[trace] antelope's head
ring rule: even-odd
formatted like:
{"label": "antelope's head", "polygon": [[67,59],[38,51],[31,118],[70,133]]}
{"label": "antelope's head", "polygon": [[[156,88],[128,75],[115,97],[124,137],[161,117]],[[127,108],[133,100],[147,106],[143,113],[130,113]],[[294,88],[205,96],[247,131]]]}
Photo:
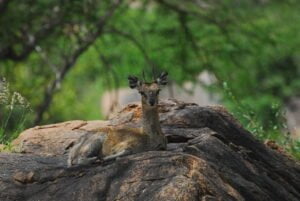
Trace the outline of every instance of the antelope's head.
{"label": "antelope's head", "polygon": [[149,83],[140,80],[135,76],[130,76],[128,77],[129,83],[130,88],[134,89],[134,88],[138,90],[142,97],[142,102],[150,106],[156,106],[158,103],[158,98],[161,87],[162,86],[167,84],[167,78],[168,74],[167,72],[163,72],[158,78],[153,81]]}

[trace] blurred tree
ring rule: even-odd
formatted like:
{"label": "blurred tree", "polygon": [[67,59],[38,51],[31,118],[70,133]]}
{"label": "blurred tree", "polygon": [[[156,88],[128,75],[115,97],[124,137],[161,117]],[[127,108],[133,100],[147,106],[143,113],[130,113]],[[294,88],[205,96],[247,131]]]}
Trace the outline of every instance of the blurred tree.
{"label": "blurred tree", "polygon": [[109,18],[111,18],[115,10],[119,5],[121,1],[117,0],[107,3],[90,0],[86,1],[50,1],[41,0],[34,3],[30,1],[23,2],[11,1],[4,1],[0,2],[2,12],[1,19],[1,35],[0,59],[18,61],[25,60],[34,51],[39,54],[41,59],[45,61],[51,69],[46,71],[52,70],[55,78],[49,80],[42,101],[37,105],[36,110],[35,124],[40,123],[44,113],[48,108],[52,101],[53,95],[65,77],[69,70],[73,67],[80,55],[86,51],[102,33],[103,29]]}

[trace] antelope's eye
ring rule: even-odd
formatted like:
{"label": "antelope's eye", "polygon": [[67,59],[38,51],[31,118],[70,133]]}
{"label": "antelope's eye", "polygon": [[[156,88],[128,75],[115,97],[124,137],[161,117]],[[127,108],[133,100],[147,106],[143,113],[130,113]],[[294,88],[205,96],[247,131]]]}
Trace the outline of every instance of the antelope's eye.
{"label": "antelope's eye", "polygon": [[146,96],[146,94],[142,91],[140,91],[140,94],[144,96]]}

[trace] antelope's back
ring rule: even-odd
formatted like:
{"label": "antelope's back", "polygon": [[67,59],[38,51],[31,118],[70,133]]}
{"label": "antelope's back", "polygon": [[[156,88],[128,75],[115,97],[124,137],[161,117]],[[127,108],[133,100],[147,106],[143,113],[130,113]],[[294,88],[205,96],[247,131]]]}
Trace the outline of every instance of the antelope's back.
{"label": "antelope's back", "polygon": [[102,152],[104,156],[112,155],[124,150],[129,150],[133,153],[137,152],[141,152],[144,148],[146,151],[148,140],[148,136],[144,134],[142,128],[119,127],[118,127],[114,127],[116,128],[112,128],[107,134],[107,137],[103,144]]}

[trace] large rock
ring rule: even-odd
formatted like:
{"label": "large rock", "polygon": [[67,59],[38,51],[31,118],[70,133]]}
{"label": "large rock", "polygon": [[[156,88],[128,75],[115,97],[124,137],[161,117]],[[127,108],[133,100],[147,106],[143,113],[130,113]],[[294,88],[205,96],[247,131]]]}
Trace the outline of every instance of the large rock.
{"label": "large rock", "polygon": [[[300,166],[293,160],[275,149],[271,149],[253,138],[251,134],[242,128],[238,122],[221,107],[202,107],[192,104],[186,104],[175,101],[167,101],[160,105],[160,116],[163,129],[168,138],[168,150],[146,152],[124,157],[108,163],[69,168],[66,167],[66,153],[68,148],[72,146],[74,140],[84,134],[93,134],[100,127],[112,125],[140,126],[140,106],[135,104],[128,106],[108,122],[70,122],[32,129],[25,132],[14,142],[15,146],[22,146],[22,151],[26,154],[0,154],[0,201],[10,201],[85,200],[109,201],[114,200],[124,201],[131,200],[160,200],[212,201],[216,200],[283,201],[300,201]],[[48,142],[52,145],[49,149]]]}
{"label": "large rock", "polygon": [[33,128],[26,130],[20,134],[20,136],[11,143],[15,146],[15,151],[23,153],[27,153],[52,156],[57,155],[62,155],[66,153],[66,150],[70,148],[81,136],[91,133],[90,130],[96,129],[100,127],[104,127],[108,122],[104,121],[89,121],[75,120],[61,123],[42,126],[37,126]]}

